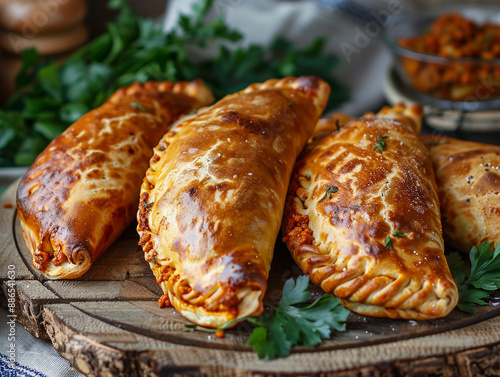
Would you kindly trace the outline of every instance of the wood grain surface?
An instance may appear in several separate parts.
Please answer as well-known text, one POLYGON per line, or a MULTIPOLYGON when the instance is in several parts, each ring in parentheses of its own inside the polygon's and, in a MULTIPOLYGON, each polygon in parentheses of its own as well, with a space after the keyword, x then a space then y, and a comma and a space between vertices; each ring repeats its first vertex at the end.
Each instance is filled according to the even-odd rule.
MULTIPOLYGON (((266 376, 498 376, 500 371, 500 292, 495 292, 488 305, 479 308, 474 316, 455 310, 446 318, 428 321, 418 321, 376 319, 350 314, 346 332, 333 334, 332 338, 314 349, 297 346, 289 357, 272 361, 260 360, 245 341, 253 328, 246 322, 225 333, 224 338, 218 339, 211 332, 201 331, 187 332, 185 325, 189 323, 171 308, 159 309, 156 299, 162 294, 137 244, 138 238, 133 224, 102 258, 98 260, 86 274, 77 280, 47 280, 31 267, 31 255, 24 244, 19 224, 15 214, 15 199, 16 181, 0 199, 0 283, 0 303, 6 306, 7 278, 8 265, 16 267, 16 312, 18 319, 30 333, 39 338, 50 338, 55 348, 79 371, 90 376, 266 376)), ((300 274, 282 243, 278 239, 266 299, 271 302, 279 300, 284 281, 300 274)), ((313 299, 322 294, 320 289, 313 287, 313 299)))

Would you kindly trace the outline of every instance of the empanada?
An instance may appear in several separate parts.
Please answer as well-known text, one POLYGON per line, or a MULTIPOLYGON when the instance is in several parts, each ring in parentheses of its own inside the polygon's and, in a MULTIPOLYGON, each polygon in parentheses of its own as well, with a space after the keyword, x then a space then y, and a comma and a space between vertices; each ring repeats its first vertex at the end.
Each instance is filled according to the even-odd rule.
POLYGON ((183 120, 164 137, 157 147, 142 187, 138 216, 138 230, 145 256, 170 303, 186 318, 200 325, 217 328, 229 321, 245 316, 260 314, 276 238, 279 231, 288 184, 295 159, 304 146, 325 106, 329 93, 329 86, 323 81, 313 76, 268 81, 261 84, 254 84, 242 91, 226 97, 213 106, 183 120))
POLYGON ((214 100, 210 91, 201 81, 171 83, 173 82, 137 84, 119 90, 100 107, 86 114, 47 146, 21 180, 17 193, 17 207, 25 241, 33 256, 33 266, 51 278, 75 278, 81 276, 133 221, 138 206, 140 186, 155 146, 176 118, 202 105, 206 105, 214 100))
POLYGON ((478 246, 484 239, 496 245, 500 240, 500 147, 481 143, 464 141, 442 136, 423 135, 421 138, 428 149, 430 158, 434 166, 440 201, 443 230, 443 235, 445 243, 463 252, 468 253, 472 246, 478 246))
POLYGON ((418 139, 422 115, 419 107, 406 108, 400 105, 392 109, 384 109, 377 115, 370 114, 349 123, 322 139, 296 163, 287 198, 283 223, 284 240, 298 265, 323 290, 340 298, 344 306, 360 314, 369 316, 414 319, 425 319, 445 316, 454 308, 458 299, 457 289, 446 263, 440 221, 439 204, 433 171, 424 146, 418 139))

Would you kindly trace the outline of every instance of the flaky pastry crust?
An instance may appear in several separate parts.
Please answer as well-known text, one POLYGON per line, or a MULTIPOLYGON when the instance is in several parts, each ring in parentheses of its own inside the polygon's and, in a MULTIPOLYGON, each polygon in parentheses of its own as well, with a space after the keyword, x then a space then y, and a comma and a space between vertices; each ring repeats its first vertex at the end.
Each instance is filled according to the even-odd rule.
POLYGON ((101 106, 85 115, 47 146, 21 180, 17 193, 17 207, 25 241, 33 256, 33 266, 50 278, 77 278, 86 272, 94 261, 101 255, 132 222, 137 210, 140 186, 152 154, 152 149, 167 130, 169 125, 181 115, 214 101, 210 91, 201 81, 175 83, 171 82, 137 84, 118 90, 101 106))
POLYGON ((284 239, 293 257, 304 273, 309 274, 312 282, 341 299, 343 305, 356 312, 368 316, 413 319, 425 319, 446 316, 458 302, 458 292, 445 260, 436 186, 431 163, 427 157, 425 148, 416 135, 420 128, 421 110, 418 106, 409 108, 399 105, 392 109, 384 108, 379 115, 368 114, 356 121, 350 120, 338 130, 319 140, 310 152, 302 156, 296 164, 288 193, 282 230, 284 239))
POLYGON ((200 325, 216 328, 234 319, 260 314, 276 238, 279 231, 288 184, 295 159, 305 144, 326 104, 330 88, 325 82, 315 77, 301 77, 267 81, 261 84, 253 84, 243 91, 227 96, 214 105, 182 120, 162 139, 156 149, 142 186, 138 217, 138 230, 146 258, 169 301, 184 317, 200 325))
POLYGON ((476 142, 470 142, 442 136, 432 135, 422 135, 421 138, 428 149, 430 158, 434 166, 440 201, 443 230, 443 235, 445 243, 462 252, 468 253, 472 246, 477 246, 484 240, 497 244, 500 240, 500 147, 476 142))

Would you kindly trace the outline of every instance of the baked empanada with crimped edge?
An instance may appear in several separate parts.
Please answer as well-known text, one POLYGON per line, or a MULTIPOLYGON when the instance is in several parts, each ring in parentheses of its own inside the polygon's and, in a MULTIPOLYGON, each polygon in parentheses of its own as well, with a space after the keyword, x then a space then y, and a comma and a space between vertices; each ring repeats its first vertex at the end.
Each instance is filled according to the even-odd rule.
POLYGON ((100 107, 86 114, 47 146, 21 180, 17 193, 17 208, 25 241, 33 256, 33 266, 50 278, 77 278, 86 272, 94 262, 134 220, 138 204, 140 187, 155 146, 168 129, 169 125, 180 116, 213 101, 212 93, 200 80, 190 82, 171 82, 136 84, 118 90, 100 107))
POLYGON ((429 155, 434 167, 441 206, 443 233, 445 243, 462 252, 468 253, 472 246, 479 246, 484 239, 496 245, 500 240, 500 146, 460 140, 448 137, 433 135, 422 135, 421 139, 429 150, 429 155))
POLYGON ((138 230, 145 256, 170 303, 186 318, 200 325, 216 328, 234 319, 260 314, 276 238, 279 232, 288 184, 295 159, 305 144, 327 102, 330 87, 323 81, 313 76, 267 81, 261 84, 253 84, 243 91, 227 96, 214 105, 182 120, 162 139, 157 147, 142 187, 138 216, 138 230))
POLYGON ((311 281, 327 292, 339 297, 343 305, 357 313, 368 316, 413 319, 425 319, 446 316, 458 302, 458 292, 445 260, 437 192, 431 163, 427 157, 425 148, 416 135, 421 126, 421 109, 417 107, 406 108, 401 105, 391 109, 386 107, 378 115, 368 114, 356 121, 352 121, 320 140, 308 154, 302 156, 296 164, 288 193, 283 224, 284 239, 293 257, 304 273, 309 274, 311 281))

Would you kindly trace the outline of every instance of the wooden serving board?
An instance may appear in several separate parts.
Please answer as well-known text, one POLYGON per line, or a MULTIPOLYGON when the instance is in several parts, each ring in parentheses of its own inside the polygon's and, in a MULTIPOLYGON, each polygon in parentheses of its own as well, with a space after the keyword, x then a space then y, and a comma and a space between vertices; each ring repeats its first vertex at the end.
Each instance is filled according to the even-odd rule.
MULTIPOLYGON (((31 267, 31 256, 23 241, 15 209, 16 181, 0 199, 0 284, 0 302, 7 307, 8 266, 16 266, 16 313, 20 322, 35 337, 50 338, 55 348, 79 371, 91 376, 205 376, 229 377, 237 376, 406 376, 498 376, 500 369, 500 292, 496 292, 487 306, 480 307, 474 316, 456 310, 444 319, 425 321, 376 319, 350 314, 346 332, 333 334, 332 338, 314 349, 297 346, 289 357, 270 361, 260 360, 245 341, 252 329, 248 323, 242 323, 219 339, 210 332, 202 331, 186 332, 186 321, 173 308, 158 309, 157 299, 162 294, 137 243, 138 239, 134 226, 130 227, 102 258, 82 277, 76 280, 47 280, 31 267)), ((278 239, 266 299, 273 302, 279 299, 284 281, 301 273, 282 244, 278 239)), ((323 293, 315 286, 313 299, 323 293)))

